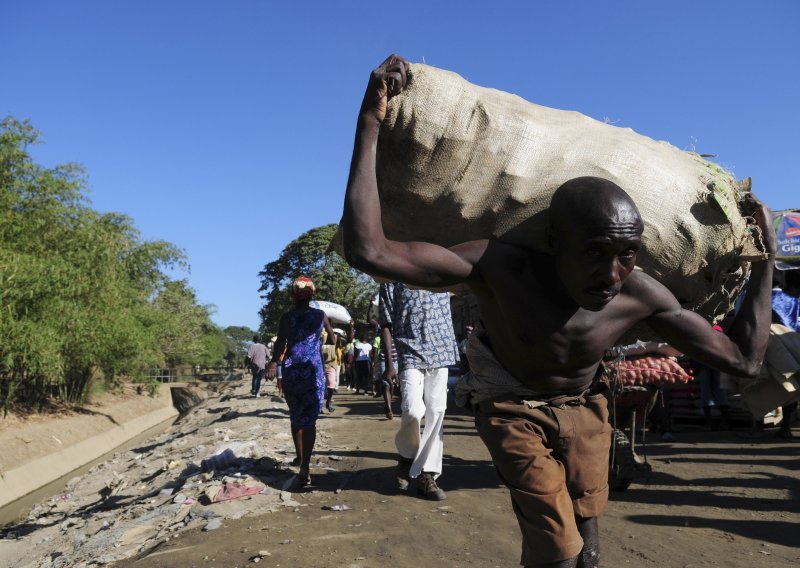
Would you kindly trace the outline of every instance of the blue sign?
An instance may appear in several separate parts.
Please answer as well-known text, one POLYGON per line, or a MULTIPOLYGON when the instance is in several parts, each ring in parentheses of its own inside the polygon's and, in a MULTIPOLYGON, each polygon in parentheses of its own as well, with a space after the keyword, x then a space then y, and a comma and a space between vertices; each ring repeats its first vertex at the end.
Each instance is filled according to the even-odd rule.
POLYGON ((777 244, 776 267, 782 270, 800 268, 800 210, 785 210, 787 211, 774 212, 774 223, 777 239, 777 244))

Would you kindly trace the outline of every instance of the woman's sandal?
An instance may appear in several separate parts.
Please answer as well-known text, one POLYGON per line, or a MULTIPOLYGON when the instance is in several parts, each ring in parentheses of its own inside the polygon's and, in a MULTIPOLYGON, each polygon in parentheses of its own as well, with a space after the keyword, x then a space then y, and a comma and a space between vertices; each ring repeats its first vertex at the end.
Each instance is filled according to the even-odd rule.
POLYGON ((311 483, 310 473, 307 477, 300 477, 298 474, 298 486, 301 488, 305 487, 311 484, 311 483))

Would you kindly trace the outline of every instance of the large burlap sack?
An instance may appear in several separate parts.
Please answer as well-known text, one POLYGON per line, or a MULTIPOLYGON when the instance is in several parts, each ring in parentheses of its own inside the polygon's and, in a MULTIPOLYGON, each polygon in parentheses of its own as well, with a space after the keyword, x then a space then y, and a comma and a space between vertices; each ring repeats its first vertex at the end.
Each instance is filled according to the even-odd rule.
POLYGON ((740 260, 756 253, 746 221, 739 212, 740 186, 728 172, 696 155, 638 134, 629 129, 612 126, 577 113, 538 106, 506 92, 474 86, 454 73, 419 64, 411 64, 406 89, 390 101, 388 113, 379 135, 377 172, 384 228, 389 239, 427 241, 447 246, 473 239, 493 237, 542 250, 547 207, 555 188, 571 178, 590 175, 610 179, 629 192, 645 220, 644 250, 638 265, 667 286, 684 305, 710 318, 726 314, 747 273, 740 260))

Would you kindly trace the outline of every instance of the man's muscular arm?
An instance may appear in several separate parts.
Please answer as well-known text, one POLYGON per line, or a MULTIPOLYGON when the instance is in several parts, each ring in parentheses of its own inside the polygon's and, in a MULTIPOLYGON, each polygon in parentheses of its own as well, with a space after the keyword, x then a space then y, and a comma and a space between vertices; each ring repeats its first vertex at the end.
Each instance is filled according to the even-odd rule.
POLYGON ((424 242, 399 242, 386 239, 383 231, 375 167, 377 143, 380 126, 385 116, 389 98, 399 93, 405 85, 408 62, 399 57, 391 56, 372 73, 359 113, 354 148, 346 193, 343 219, 345 256, 349 264, 371 275, 418 285, 435 287, 451 285, 476 277, 475 264, 485 251, 488 241, 473 241, 448 248, 424 242))
POLYGON ((752 266, 745 299, 727 334, 716 333, 703 318, 687 310, 683 310, 667 289, 653 281, 648 285, 657 308, 646 322, 669 343, 692 358, 719 370, 741 376, 756 377, 762 364, 768 341, 771 321, 771 290, 776 240, 769 210, 753 197, 749 203, 762 234, 762 240, 769 258, 752 266))

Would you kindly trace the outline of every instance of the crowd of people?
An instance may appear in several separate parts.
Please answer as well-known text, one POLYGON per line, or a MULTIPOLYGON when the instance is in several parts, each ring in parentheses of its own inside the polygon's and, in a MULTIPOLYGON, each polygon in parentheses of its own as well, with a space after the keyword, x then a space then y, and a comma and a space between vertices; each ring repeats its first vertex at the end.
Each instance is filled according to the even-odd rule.
MULTIPOLYGON (((277 379, 289 408, 291 429, 296 451, 292 464, 298 467, 298 477, 301 487, 310 484, 310 462, 316 436, 316 421, 323 411, 334 413, 333 393, 344 390, 381 399, 387 420, 394 418, 395 393, 400 394, 401 419, 395 438, 398 457, 396 476, 398 489, 405 492, 416 479, 416 494, 431 500, 446 500, 446 493, 436 482, 441 475, 444 444, 444 418, 447 407, 448 368, 458 365, 461 375, 470 369, 468 351, 481 373, 483 364, 480 354, 476 357, 474 342, 486 334, 467 325, 458 340, 454 333, 449 294, 413 289, 399 282, 380 284, 377 314, 358 326, 353 321, 343 330, 334 330, 324 312, 309 305, 315 291, 315 284, 305 276, 292 282, 291 293, 295 306, 281 318, 279 333, 274 342, 264 342, 256 335, 245 360, 252 374, 251 395, 260 396, 263 379, 277 379)), ((799 270, 785 274, 785 285, 772 288, 772 322, 798 331, 800 323, 800 274, 799 270)), ((702 364, 696 376, 700 386, 703 411, 707 422, 712 408, 719 410, 723 420, 719 428, 728 429, 729 407, 726 390, 720 386, 718 370, 702 364)), ((777 435, 791 436, 791 423, 797 403, 784 405, 784 419, 777 435)), ((492 444, 495 432, 483 430, 479 412, 476 420, 480 434, 492 444)), ((541 428, 558 428, 557 417, 553 425, 543 421, 541 428)), ((590 456, 597 463, 606 464, 596 456, 590 456)), ((722 333, 722 327, 715 326, 715 333, 722 333)))
POLYGON ((411 479, 417 479, 417 492, 428 499, 443 500, 447 495, 435 482, 442 472, 444 414, 447 408, 448 368, 459 362, 459 349, 453 329, 449 294, 411 289, 400 283, 381 284, 378 305, 378 319, 372 319, 361 329, 356 340, 356 324, 352 320, 344 333, 334 331, 324 311, 310 306, 315 290, 314 282, 302 275, 293 281, 290 292, 295 307, 281 316, 277 338, 267 346, 256 335, 244 361, 252 374, 251 396, 260 397, 262 378, 277 379, 278 389, 289 407, 291 430, 296 452, 292 464, 299 467, 298 477, 302 486, 310 484, 309 464, 316 437, 316 421, 323 410, 334 413, 332 398, 339 388, 382 399, 386 419, 393 419, 394 393, 400 394, 401 420, 395 440, 398 452, 397 482, 401 489, 408 489, 411 479))
POLYGON ((704 318, 684 308, 666 287, 641 271, 634 271, 639 250, 643 247, 644 220, 630 194, 611 180, 587 175, 566 180, 553 193, 548 209, 547 250, 540 251, 487 237, 446 246, 428 242, 391 240, 384 231, 376 168, 378 141, 390 99, 404 91, 410 65, 402 57, 390 56, 370 77, 360 109, 342 219, 344 255, 351 266, 377 277, 427 289, 466 286, 476 295, 485 329, 481 334, 473 332, 465 348, 471 371, 458 382, 458 401, 475 414, 475 426, 509 492, 522 535, 521 563, 527 566, 597 567, 600 556, 598 519, 608 502, 608 466, 611 428, 608 421, 608 390, 595 376, 608 349, 630 328, 643 322, 668 343, 691 358, 729 374, 755 378, 761 369, 770 335, 771 291, 777 241, 769 210, 750 193, 741 204, 758 226, 763 257, 751 266, 746 296, 724 334, 714 331, 704 318))
MULTIPOLYGON (((752 263, 746 294, 722 334, 700 316, 684 309, 667 288, 635 267, 645 225, 635 203, 621 186, 600 177, 580 177, 565 181, 554 193, 549 208, 548 251, 538 252, 494 239, 471 240, 448 248, 425 242, 401 242, 388 239, 383 231, 375 168, 378 137, 389 99, 403 90, 409 64, 394 55, 372 73, 360 111, 343 218, 344 253, 351 266, 392 283, 381 285, 377 325, 356 331, 352 326, 340 350, 323 350, 323 344, 339 344, 323 311, 308 306, 315 289, 309 278, 299 277, 291 284, 295 308, 284 314, 265 374, 271 380, 281 370, 301 483, 310 483, 309 464, 316 434, 316 421, 325 406, 332 413, 330 384, 336 389, 336 375, 358 394, 383 396, 387 418, 393 418, 391 388, 400 384, 402 418, 396 435, 398 488, 406 489, 415 478, 418 495, 435 501, 447 498, 437 482, 442 473, 443 421, 447 403, 447 367, 465 357, 470 369, 457 383, 457 402, 474 414, 476 428, 509 492, 522 535, 521 563, 526 566, 597 567, 600 559, 598 519, 607 506, 610 439, 607 386, 596 374, 606 353, 627 330, 642 321, 678 351, 710 368, 741 377, 757 378, 769 342, 775 294, 772 288, 776 237, 768 209, 750 194, 742 203, 759 227, 764 260, 752 263), (465 284, 477 298, 484 326, 458 346, 453 333, 448 295, 424 291, 465 284), (326 384, 322 355, 333 370, 326 384)), ((723 407, 711 383, 707 399, 723 407)))

